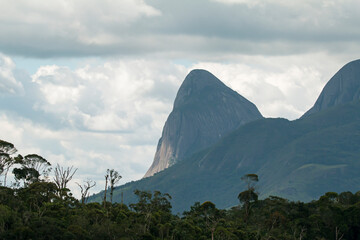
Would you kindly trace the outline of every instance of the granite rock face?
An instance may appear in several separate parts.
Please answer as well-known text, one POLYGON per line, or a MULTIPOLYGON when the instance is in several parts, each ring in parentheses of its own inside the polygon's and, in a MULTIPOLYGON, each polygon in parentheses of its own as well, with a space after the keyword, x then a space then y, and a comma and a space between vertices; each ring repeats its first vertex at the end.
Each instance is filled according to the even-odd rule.
POLYGON ((178 92, 175 100, 173 109, 168 118, 163 129, 162 136, 159 141, 153 163, 147 172, 144 177, 149 177, 200 150, 210 146, 215 143, 225 135, 242 125, 248 122, 263 118, 255 105, 228 87, 212 74, 204 70, 193 70, 187 75, 178 92))
POLYGON ((314 113, 324 110, 328 108, 333 107, 351 102, 360 99, 360 60, 356 60, 347 64, 338 71, 329 81, 325 86, 313 107, 306 112, 302 117, 306 117, 314 113))

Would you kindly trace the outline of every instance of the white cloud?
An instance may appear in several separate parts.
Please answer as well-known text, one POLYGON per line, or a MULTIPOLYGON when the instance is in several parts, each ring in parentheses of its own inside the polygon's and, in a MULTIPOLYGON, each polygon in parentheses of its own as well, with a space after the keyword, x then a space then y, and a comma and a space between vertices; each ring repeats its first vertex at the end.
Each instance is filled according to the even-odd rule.
MULTIPOLYGON (((76 195, 80 195, 74 181, 80 182, 88 178, 93 179, 98 183, 94 191, 102 190, 103 176, 107 168, 113 168, 119 171, 123 178, 123 183, 141 178, 151 164, 161 132, 164 123, 172 107, 172 103, 181 82, 187 71, 185 67, 162 61, 132 60, 112 60, 100 65, 89 65, 72 70, 67 67, 53 65, 40 67, 32 77, 32 86, 36 92, 33 109, 24 109, 22 104, 14 104, 12 99, 5 99, 13 107, 7 110, 1 109, 0 113, 1 139, 11 142, 16 146, 21 154, 35 153, 41 155, 47 159, 55 166, 57 162, 62 166, 73 166, 79 169, 72 184, 72 188, 76 195), (40 122, 30 117, 39 114, 43 116, 40 122), (29 116, 23 113, 33 111, 29 116), (59 126, 56 122, 63 122, 59 126)), ((28 99, 18 98, 17 103, 28 99)))
MULTIPOLYGON (((46 118, 42 121, 53 121, 53 118, 69 122, 63 127, 54 129, 51 122, 44 123, 21 116, 24 112, 22 105, 12 103, 13 99, 3 99, 13 106, 10 111, 3 109, 0 113, 1 139, 14 143, 21 154, 35 153, 44 157, 54 165, 58 163, 62 166, 75 166, 78 170, 71 187, 76 196, 80 196, 75 181, 80 183, 87 178, 97 181, 97 187, 92 190, 97 192, 103 189, 103 176, 107 168, 113 168, 119 171, 123 178, 122 183, 141 178, 151 164, 156 148, 156 144, 161 134, 161 129, 171 109, 176 92, 187 70, 183 67, 169 63, 140 60, 130 61, 112 61, 101 65, 87 66, 73 70, 66 67, 54 66, 42 66, 32 77, 34 87, 40 90, 36 96, 36 107, 32 110, 27 108, 25 111, 34 111, 34 115, 41 113, 54 116, 51 118, 46 118)), ((22 99, 16 100, 21 103, 22 99)))
POLYGON ((63 122, 68 122, 71 126, 96 131, 117 131, 132 132, 143 127, 144 122, 150 125, 159 126, 153 121, 158 119, 158 115, 171 108, 171 102, 174 97, 186 69, 180 66, 158 62, 153 62, 141 60, 123 61, 111 61, 99 66, 86 66, 73 71, 66 67, 52 66, 42 66, 32 77, 33 81, 37 84, 43 95, 42 99, 37 102, 36 107, 46 112, 51 113, 61 118, 63 122))
POLYGON ((284 117, 292 120, 298 118, 312 106, 326 83, 344 63, 342 63, 335 58, 330 58, 325 54, 304 54, 306 55, 272 57, 252 56, 244 56, 231 63, 201 62, 194 65, 193 68, 201 68, 209 70, 230 87, 249 100, 256 104, 262 114, 267 117, 284 117))
POLYGON ((103 189, 104 185, 103 176, 107 169, 115 169, 123 176, 122 183, 139 179, 143 176, 150 164, 154 155, 156 142, 159 138, 160 130, 153 131, 150 129, 146 130, 142 129, 132 134, 108 133, 100 133, 86 132, 75 129, 67 129, 53 130, 27 119, 14 115, 0 114, 1 139, 15 144, 19 154, 26 155, 31 153, 35 153, 44 157, 55 167, 57 163, 64 167, 73 166, 78 170, 71 184, 72 191, 78 198, 79 194, 78 188, 75 182, 81 183, 84 180, 91 179, 97 182, 97 186, 93 190, 93 192, 98 192, 103 189), (145 143, 141 142, 141 138, 148 138, 145 143))
POLYGON ((81 42, 85 44, 96 44, 105 45, 114 42, 117 37, 108 30, 118 27, 126 26, 131 23, 142 17, 159 16, 160 12, 154 8, 148 5, 142 0, 123 0, 119 1, 113 0, 98 1, 94 0, 81 0, 73 1, 69 0, 59 1, 52 0, 48 1, 35 0, 30 2, 25 0, 14 1, 8 0, 3 0, 0 5, 3 10, 0 18, 2 29, 14 34, 16 30, 20 34, 32 34, 52 38, 56 37, 60 38, 73 39, 77 42, 81 42), (18 28, 12 30, 5 27, 6 25, 18 28))
POLYGON ((3 93, 14 94, 22 94, 24 90, 22 84, 15 79, 13 71, 15 70, 15 65, 11 58, 2 54, 0 54, 0 93, 5 94, 3 93))

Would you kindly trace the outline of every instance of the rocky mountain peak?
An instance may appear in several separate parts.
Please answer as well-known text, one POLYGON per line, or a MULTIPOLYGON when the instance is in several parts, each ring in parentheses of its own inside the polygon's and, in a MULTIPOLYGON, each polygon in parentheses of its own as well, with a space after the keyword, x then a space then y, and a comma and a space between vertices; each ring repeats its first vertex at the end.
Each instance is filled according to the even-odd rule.
POLYGON ((221 89, 227 87, 221 81, 208 71, 200 69, 195 69, 190 72, 186 77, 178 91, 174 104, 174 108, 179 107, 187 102, 192 99, 191 96, 195 96, 195 98, 197 94, 200 94, 207 89, 214 88, 221 89))
POLYGON ((147 177, 165 169, 170 166, 194 153, 212 145, 225 135, 245 123, 262 118, 262 116, 255 105, 225 85, 216 77, 208 71, 196 69, 190 72, 183 82, 178 92, 174 103, 174 107, 167 120, 163 129, 162 136, 159 141, 153 163, 145 175, 147 177))
POLYGON ((347 64, 340 69, 329 81, 325 86, 317 100, 312 108, 305 113, 302 117, 306 117, 312 114, 323 110, 332 107, 348 103, 360 99, 360 60, 356 60, 347 64))

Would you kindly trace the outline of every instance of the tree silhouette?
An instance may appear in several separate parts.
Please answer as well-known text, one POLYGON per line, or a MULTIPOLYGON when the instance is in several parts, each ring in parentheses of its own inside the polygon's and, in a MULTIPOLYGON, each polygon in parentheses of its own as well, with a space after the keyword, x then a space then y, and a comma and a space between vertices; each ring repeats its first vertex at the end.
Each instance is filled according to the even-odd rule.
POLYGON ((244 191, 240 193, 239 192, 238 198, 240 202, 241 203, 242 203, 245 209, 245 220, 247 220, 248 216, 249 216, 251 207, 251 203, 257 201, 258 199, 258 194, 255 190, 255 185, 258 181, 258 175, 254 174, 246 174, 240 179, 244 181, 245 181, 247 185, 247 189, 244 191))

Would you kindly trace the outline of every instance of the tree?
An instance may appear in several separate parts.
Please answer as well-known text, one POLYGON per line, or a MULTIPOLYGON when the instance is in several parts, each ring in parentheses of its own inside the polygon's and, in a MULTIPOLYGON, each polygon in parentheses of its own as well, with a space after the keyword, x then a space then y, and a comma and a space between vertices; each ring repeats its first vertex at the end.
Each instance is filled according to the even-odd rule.
POLYGON ((107 170, 109 171, 109 176, 110 180, 109 178, 110 186, 110 201, 112 204, 113 193, 115 184, 123 177, 121 176, 120 176, 118 172, 113 169, 109 170, 111 171, 107 170))
POLYGON ((247 189, 254 188, 256 183, 257 182, 259 181, 258 176, 257 174, 247 174, 242 177, 241 176, 241 180, 245 181, 247 185, 247 189))
POLYGON ((134 193, 138 198, 138 203, 128 205, 138 214, 139 218, 140 230, 144 235, 148 233, 152 225, 158 225, 155 223, 156 219, 165 225, 165 221, 161 221, 164 220, 169 219, 168 215, 171 215, 171 206, 170 201, 171 197, 168 193, 163 194, 159 191, 155 191, 154 194, 148 191, 135 190, 134 193))
POLYGON ((16 181, 23 180, 24 187, 39 180, 39 176, 40 176, 39 172, 32 168, 22 167, 24 168, 14 168, 13 171, 16 181))
POLYGON ((2 140, 0 140, 0 176, 3 175, 4 175, 4 181, 3 185, 6 186, 7 174, 11 167, 16 163, 16 159, 11 157, 11 155, 15 154, 17 151, 13 144, 2 140))
POLYGON ((67 187, 68 182, 71 181, 72 177, 73 177, 77 170, 78 169, 73 169, 73 166, 65 168, 61 167, 60 166, 58 163, 54 170, 55 178, 54 176, 54 181, 58 189, 58 195, 61 199, 68 190, 67 187))
POLYGON ((21 164, 21 168, 14 168, 13 171, 16 180, 18 181, 22 179, 24 182, 24 186, 35 182, 40 180, 41 172, 43 175, 45 180, 47 178, 49 173, 51 170, 50 166, 52 165, 47 161, 47 160, 40 156, 36 154, 29 154, 24 157, 20 156, 18 158, 16 162, 17 163, 21 164))
POLYGON ((91 180, 86 180, 83 185, 80 185, 80 184, 76 182, 76 183, 79 187, 81 192, 81 203, 84 205, 86 203, 87 199, 89 196, 89 190, 96 185, 96 182, 91 180))
POLYGON ((47 178, 49 173, 50 173, 51 169, 50 167, 51 165, 46 159, 36 154, 30 154, 25 156, 22 163, 21 164, 26 167, 35 169, 39 174, 44 176, 44 178, 47 178))
POLYGON ((107 171, 105 175, 105 187, 104 192, 103 203, 104 209, 106 206, 106 199, 107 195, 106 197, 107 191, 107 186, 110 173, 110 171, 108 168, 107 171))
POLYGON ((246 174, 240 179, 246 182, 247 186, 247 190, 243 191, 244 192, 239 193, 238 198, 241 204, 242 203, 244 205, 245 211, 245 220, 247 220, 248 216, 249 216, 251 207, 251 203, 257 201, 258 199, 258 194, 255 190, 255 185, 257 181, 258 183, 258 175, 254 174, 246 174))
POLYGON ((211 234, 211 240, 214 240, 214 235, 215 231, 220 219, 220 212, 215 206, 215 204, 209 201, 207 201, 200 205, 201 212, 202 210, 202 215, 204 216, 207 228, 210 230, 211 234))

